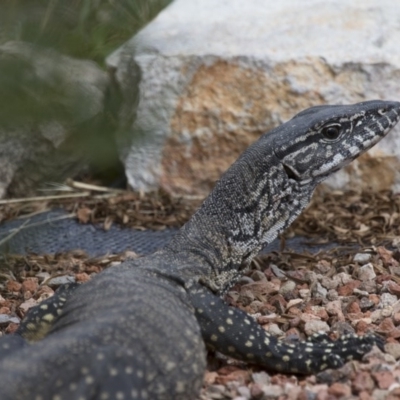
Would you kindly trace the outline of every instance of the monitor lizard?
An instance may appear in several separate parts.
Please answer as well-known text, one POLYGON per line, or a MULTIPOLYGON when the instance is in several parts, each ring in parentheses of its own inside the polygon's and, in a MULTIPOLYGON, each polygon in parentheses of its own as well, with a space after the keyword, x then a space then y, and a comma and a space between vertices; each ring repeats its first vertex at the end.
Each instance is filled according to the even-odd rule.
POLYGON ((324 334, 299 343, 284 343, 267 332, 246 313, 227 305, 221 297, 238 279, 263 246, 272 241, 289 226, 309 202, 315 187, 327 177, 376 144, 399 121, 400 103, 376 100, 350 105, 328 105, 312 107, 296 115, 292 119, 262 136, 242 154, 225 173, 199 209, 166 247, 149 256, 126 261, 99 274, 87 283, 62 288, 52 297, 30 311, 16 334, 3 337, 0 341, 0 399, 14 399, 56 400, 113 399, 194 399, 198 397, 206 365, 206 346, 237 359, 260 365, 271 371, 306 374, 339 367, 349 359, 359 359, 376 344, 382 348, 382 340, 371 334, 362 336, 346 335, 333 342, 324 334))

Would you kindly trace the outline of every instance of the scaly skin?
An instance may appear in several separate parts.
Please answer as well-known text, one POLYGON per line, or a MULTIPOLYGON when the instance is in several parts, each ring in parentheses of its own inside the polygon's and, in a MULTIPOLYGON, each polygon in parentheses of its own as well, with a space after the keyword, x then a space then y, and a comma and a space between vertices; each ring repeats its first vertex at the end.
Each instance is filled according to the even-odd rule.
POLYGON ((220 296, 233 284, 260 249, 291 224, 308 203, 317 184, 335 171, 347 164, 378 142, 399 120, 400 102, 371 101, 347 106, 319 106, 303 111, 291 120, 263 136, 245 151, 220 180, 202 206, 165 248, 148 257, 127 261, 100 274, 84 285, 59 293, 55 300, 38 306, 28 314, 17 335, 0 339, 0 399, 197 399, 205 369, 205 345, 233 357, 261 365, 270 370, 293 373, 310 373, 341 365, 348 359, 359 359, 376 344, 381 345, 380 339, 371 335, 362 337, 346 336, 333 343, 323 336, 297 344, 282 343, 267 333, 242 311, 227 306, 220 296))

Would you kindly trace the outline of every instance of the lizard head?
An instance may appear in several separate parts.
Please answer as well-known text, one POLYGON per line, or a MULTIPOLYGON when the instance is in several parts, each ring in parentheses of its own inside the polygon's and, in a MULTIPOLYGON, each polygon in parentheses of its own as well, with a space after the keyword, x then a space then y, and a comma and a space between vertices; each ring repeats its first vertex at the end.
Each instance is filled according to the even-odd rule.
POLYGON ((320 106, 312 107, 301 112, 284 124, 279 132, 274 138, 274 151, 289 178, 297 181, 301 184, 317 184, 331 174, 346 165, 376 144, 381 138, 385 136, 400 119, 400 102, 375 100, 352 105, 320 106))

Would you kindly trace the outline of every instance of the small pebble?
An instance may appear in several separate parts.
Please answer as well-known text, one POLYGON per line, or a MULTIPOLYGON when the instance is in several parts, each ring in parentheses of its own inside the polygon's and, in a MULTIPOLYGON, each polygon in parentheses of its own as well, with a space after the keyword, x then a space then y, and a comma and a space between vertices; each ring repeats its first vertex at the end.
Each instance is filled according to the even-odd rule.
POLYGON ((271 380, 271 379, 270 375, 263 371, 260 372, 252 374, 252 378, 255 383, 259 385, 266 385, 270 384, 271 380))
POLYGON ((207 395, 212 399, 219 400, 219 399, 223 399, 226 397, 224 396, 225 390, 226 390, 224 385, 210 385, 206 390, 207 395))
POLYGON ((329 290, 330 289, 335 289, 339 286, 340 282, 340 279, 337 279, 335 276, 332 278, 326 276, 322 276, 320 280, 321 285, 325 288, 329 290))
POLYGON ((372 263, 367 263, 369 264, 366 264, 361 267, 360 268, 358 272, 358 279, 365 282, 365 281, 369 281, 374 279, 376 278, 376 274, 373 267, 372 263))
POLYGON ((239 292, 235 291, 229 291, 227 294, 227 296, 230 300, 231 301, 234 303, 236 303, 238 301, 239 297, 239 292))
POLYGON ((338 287, 337 291, 340 297, 341 296, 349 296, 352 294, 353 294, 355 288, 357 288, 361 285, 361 281, 357 280, 353 280, 343 285, 338 287))
POLYGON ((340 300, 334 300, 336 301, 331 301, 326 304, 325 307, 326 310, 328 314, 332 316, 336 316, 340 321, 344 321, 345 318, 344 317, 342 310, 342 304, 340 300))
POLYGON ((350 386, 343 383, 337 382, 335 382, 329 387, 328 392, 331 395, 337 398, 348 397, 351 395, 351 390, 350 386))
POLYGON ((343 272, 341 272, 336 275, 337 279, 341 279, 340 280, 341 285, 343 285, 348 283, 352 281, 353 281, 353 279, 351 275, 347 273, 343 272))
POLYGON ((270 267, 273 272, 274 273, 276 277, 281 278, 285 278, 286 276, 284 272, 277 266, 275 264, 271 264, 270 267))
POLYGON ((397 296, 389 293, 383 293, 382 295, 381 293, 380 301, 378 305, 378 308, 385 308, 389 306, 393 306, 398 300, 397 296))
POLYGON ((268 327, 268 332, 272 335, 277 337, 285 335, 284 334, 284 333, 279 327, 277 324, 270 324, 268 327))
POLYGON ((376 280, 370 280, 372 281, 368 281, 362 282, 362 283, 359 287, 360 290, 365 291, 370 294, 376 293, 377 289, 377 285, 376 280))
POLYGON ((386 400, 388 396, 388 390, 376 389, 372 392, 372 398, 375 400, 386 400))
POLYGON ((251 387, 251 398, 255 399, 256 400, 260 399, 263 397, 263 393, 262 388, 260 385, 255 383, 251 387))
POLYGON ((375 379, 380 389, 389 389, 389 388, 394 382, 394 378, 392 372, 388 371, 377 371, 372 373, 373 378, 375 379))
POLYGON ((263 391, 265 396, 267 396, 266 399, 276 399, 278 400, 284 393, 284 389, 282 386, 278 385, 264 385, 262 388, 263 391))
POLYGON ((287 304, 286 309, 288 310, 292 307, 302 303, 305 302, 301 299, 294 299, 290 300, 287 304))
POLYGON ((265 274, 261 271, 255 270, 257 271, 253 271, 251 275, 251 279, 253 279, 255 281, 261 281, 266 280, 266 278, 265 274))
POLYGON ((366 291, 364 291, 357 288, 356 287, 353 291, 353 294, 360 296, 367 296, 370 294, 366 291))
POLYGON ((364 312, 370 309, 375 305, 373 301, 366 297, 362 297, 359 304, 360 306, 361 311, 364 312))
POLYGON ((338 291, 334 289, 331 289, 328 291, 327 298, 329 301, 333 301, 338 300, 339 296, 338 291))
POLYGON ((65 275, 64 276, 60 276, 52 278, 46 282, 48 286, 52 287, 53 286, 58 286, 63 285, 69 283, 75 283, 76 281, 75 276, 65 275))
POLYGON ((38 279, 41 283, 42 282, 48 279, 51 275, 47 272, 40 272, 35 275, 38 279))
POLYGON ((33 293, 37 290, 38 286, 38 278, 26 278, 22 283, 22 288, 21 286, 22 293, 30 292, 33 293))
POLYGON ((0 325, 7 324, 11 322, 12 323, 20 324, 18 323, 20 322, 19 318, 10 316, 11 315, 5 314, 0 314, 0 325))
POLYGON ((311 320, 305 323, 304 330, 308 337, 316 333, 321 332, 329 332, 330 328, 328 324, 324 321, 316 320, 311 320))
POLYGON ((254 282, 255 281, 251 278, 247 276, 243 276, 239 279, 238 283, 241 284, 245 285, 246 284, 250 284, 254 282))
POLYGON ((238 393, 240 394, 241 398, 246 399, 246 400, 251 398, 251 396, 250 389, 246 386, 239 386, 237 389, 238 393))
POLYGON ((279 293, 283 296, 284 296, 290 293, 293 293, 296 287, 296 283, 294 281, 290 280, 284 282, 279 290, 279 293))
POLYGON ((358 253, 354 255, 353 261, 358 263, 361 264, 365 264, 369 262, 371 260, 372 256, 370 253, 358 253))
POLYGON ((7 282, 6 287, 8 291, 13 292, 18 292, 20 291, 22 287, 21 283, 18 282, 13 280, 11 280, 7 282))
POLYGON ((384 316, 381 314, 383 314, 381 309, 377 309, 379 310, 374 310, 370 315, 370 317, 373 323, 377 323, 382 320, 383 320, 384 316))
POLYGON ((373 378, 372 379, 371 374, 365 371, 357 371, 354 379, 352 383, 352 387, 354 392, 357 394, 365 390, 370 391, 374 389, 375 385, 373 378))
POLYGON ((310 295, 310 290, 308 289, 300 289, 299 292, 300 297, 304 299, 309 297, 310 295))
POLYGON ((326 298, 328 291, 318 282, 317 282, 312 291, 314 297, 322 299, 326 299, 326 298))
POLYGON ((396 342, 390 342, 385 344, 385 351, 389 354, 393 356, 396 360, 399 360, 400 358, 400 343, 396 342))
POLYGON ((38 303, 35 299, 31 298, 30 299, 22 303, 18 308, 24 313, 25 313, 31 308, 37 305, 38 303))
POLYGON ((245 306, 249 305, 251 303, 255 300, 255 297, 252 291, 248 290, 242 290, 240 293, 240 295, 238 301, 242 303, 245 306))

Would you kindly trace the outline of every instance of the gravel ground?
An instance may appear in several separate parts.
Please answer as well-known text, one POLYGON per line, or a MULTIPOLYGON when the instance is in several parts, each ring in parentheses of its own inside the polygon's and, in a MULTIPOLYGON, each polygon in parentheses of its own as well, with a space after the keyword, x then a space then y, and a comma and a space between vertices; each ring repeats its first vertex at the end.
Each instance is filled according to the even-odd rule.
MULTIPOLYGON (((226 299, 232 306, 241 308, 253 316, 264 329, 284 340, 294 341, 301 340, 318 331, 325 331, 334 339, 344 332, 355 332, 361 335, 370 330, 386 338, 385 353, 375 349, 361 362, 350 362, 340 369, 325 371, 317 375, 305 377, 276 374, 225 357, 217 353, 208 355, 208 367, 200 400, 218 399, 255 400, 283 399, 295 400, 362 399, 400 399, 400 300, 400 196, 389 192, 370 193, 346 192, 328 192, 318 190, 310 206, 291 227, 286 236, 299 235, 309 237, 320 243, 335 242, 344 246, 315 255, 294 253, 289 250, 260 256, 252 264, 251 269, 227 294, 226 299), (354 242, 360 246, 354 251, 354 242)), ((85 282, 103 269, 119 263, 133 253, 128 253, 93 259, 78 251, 54 255, 4 256, 0 260, 0 334, 13 333, 29 308, 52 295, 60 284, 72 281, 85 282)), ((162 229, 166 226, 181 226, 200 203, 200 199, 175 199, 164 193, 146 196, 126 192, 105 198, 95 195, 77 200, 3 204, 0 208, 0 221, 42 211, 57 206, 75 213, 81 223, 101 222, 106 230, 112 223, 141 228, 162 229)))
MULTIPOLYGON (((314 238, 317 242, 355 243, 363 245, 372 244, 390 244, 400 238, 400 195, 389 191, 372 192, 346 191, 348 192, 326 190, 323 186, 317 189, 309 206, 293 224, 285 235, 290 236, 296 235, 314 238)), ((201 198, 191 198, 174 197, 162 191, 145 194, 122 191, 103 193, 87 191, 83 192, 65 192, 74 197, 49 201, 43 196, 39 202, 32 199, 19 199, 3 200, 0 206, 0 222, 16 218, 22 215, 31 215, 55 208, 62 208, 75 216, 82 223, 100 223, 106 230, 114 223, 127 227, 158 230, 167 227, 180 227, 186 222, 202 202, 201 198), (83 193, 81 198, 75 198, 79 193, 83 193)))
MULTIPOLYGON (((229 359, 217 353, 208 355, 208 367, 200 399, 233 399, 238 400, 257 399, 318 399, 400 399, 400 367, 397 361, 400 357, 400 302, 397 297, 400 293, 400 251, 390 251, 384 247, 369 247, 355 251, 343 248, 317 254, 299 254, 288 251, 260 256, 252 263, 251 270, 228 292, 226 299, 231 305, 242 309, 251 314, 265 330, 285 340, 292 341, 301 340, 318 331, 328 332, 333 339, 346 332, 355 332, 361 335, 368 331, 374 331, 386 339, 385 354, 376 349, 365 357, 364 362, 350 362, 338 370, 329 370, 310 377, 290 376, 271 373, 260 368, 229 359)), ((1 261, 0 272, 0 326, 2 334, 14 332, 27 310, 51 295, 60 284, 72 281, 85 282, 103 269, 119 263, 131 254, 126 253, 92 260, 80 251, 70 253, 44 256, 31 255, 27 257, 9 256, 1 261)))

